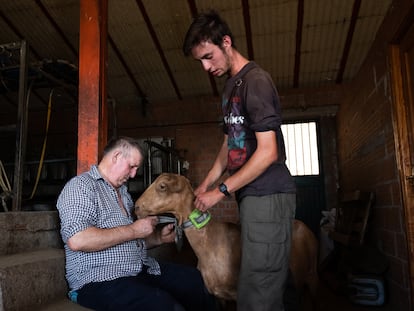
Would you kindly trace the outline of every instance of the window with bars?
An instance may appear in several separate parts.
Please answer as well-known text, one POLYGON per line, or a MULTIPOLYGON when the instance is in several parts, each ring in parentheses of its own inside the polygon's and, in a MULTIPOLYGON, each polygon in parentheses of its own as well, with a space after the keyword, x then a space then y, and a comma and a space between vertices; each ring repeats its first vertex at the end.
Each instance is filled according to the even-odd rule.
POLYGON ((315 121, 301 123, 283 124, 281 128, 284 136, 286 151, 286 156, 287 158, 286 163, 290 171, 293 176, 300 176, 319 175, 319 157, 317 139, 317 132, 316 123, 315 121))

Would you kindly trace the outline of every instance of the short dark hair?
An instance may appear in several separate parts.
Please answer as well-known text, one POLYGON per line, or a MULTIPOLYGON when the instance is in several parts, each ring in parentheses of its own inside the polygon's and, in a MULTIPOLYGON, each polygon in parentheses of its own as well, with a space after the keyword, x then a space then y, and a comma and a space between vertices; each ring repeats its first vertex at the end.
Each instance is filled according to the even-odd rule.
POLYGON ((142 147, 139 142, 135 139, 130 137, 126 137, 122 136, 124 137, 113 138, 108 142, 103 151, 103 156, 104 156, 110 152, 118 148, 121 149, 123 157, 128 157, 129 153, 130 148, 134 148, 138 150, 143 157, 145 156, 142 147))
POLYGON ((221 48, 222 41, 224 36, 227 35, 232 39, 232 46, 235 47, 234 40, 233 36, 229 27, 225 21, 220 17, 218 13, 213 10, 208 11, 200 14, 194 19, 189 28, 186 34, 183 45, 183 52, 185 56, 189 56, 193 47, 197 46, 199 43, 210 40, 213 44, 217 45, 221 48))

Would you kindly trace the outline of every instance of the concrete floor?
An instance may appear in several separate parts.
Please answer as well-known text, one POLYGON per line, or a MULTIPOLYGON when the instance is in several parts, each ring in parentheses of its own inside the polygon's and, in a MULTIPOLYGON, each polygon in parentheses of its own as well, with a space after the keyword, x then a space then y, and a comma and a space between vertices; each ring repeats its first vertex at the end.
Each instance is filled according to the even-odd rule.
MULTIPOLYGON (((352 303, 346 296, 338 294, 333 292, 332 289, 328 288, 326 284, 322 283, 320 296, 318 300, 319 304, 318 311, 380 311, 396 311, 395 309, 385 303, 383 306, 376 306, 360 305, 352 303)), ((312 307, 308 304, 303 311, 311 311, 312 307)))
MULTIPOLYGON (((349 298, 336 289, 332 282, 336 282, 336 280, 325 280, 321 276, 320 289, 317 299, 317 311, 398 311, 386 303, 382 306, 374 306, 360 305, 352 303, 349 298)), ((177 251, 174 245, 166 245, 159 249, 154 249, 153 255, 163 258, 165 260, 171 260, 180 263, 196 265, 197 260, 188 243, 185 240, 181 251, 177 251)), ((315 308, 313 307, 309 297, 305 292, 302 311, 315 311, 315 308)), ((296 311, 301 309, 292 308, 296 311)))

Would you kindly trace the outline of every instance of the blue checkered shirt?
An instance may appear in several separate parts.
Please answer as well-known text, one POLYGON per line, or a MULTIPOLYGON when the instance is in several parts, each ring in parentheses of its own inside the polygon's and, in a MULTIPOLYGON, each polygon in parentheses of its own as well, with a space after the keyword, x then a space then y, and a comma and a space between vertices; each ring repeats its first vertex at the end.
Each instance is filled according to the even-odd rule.
POLYGON ((61 233, 66 255, 66 276, 71 292, 79 289, 87 283, 107 281, 126 276, 134 276, 141 272, 143 265, 148 266, 147 273, 160 274, 160 268, 155 259, 147 256, 145 241, 141 239, 130 241, 99 251, 94 252, 72 251, 67 245, 68 239, 78 232, 82 231, 90 227, 105 228, 112 228, 133 223, 132 215, 134 204, 125 184, 119 190, 123 203, 127 211, 128 217, 123 213, 118 202, 116 190, 102 178, 95 164, 89 171, 73 178, 67 183, 59 196, 57 203, 61 224, 61 233))

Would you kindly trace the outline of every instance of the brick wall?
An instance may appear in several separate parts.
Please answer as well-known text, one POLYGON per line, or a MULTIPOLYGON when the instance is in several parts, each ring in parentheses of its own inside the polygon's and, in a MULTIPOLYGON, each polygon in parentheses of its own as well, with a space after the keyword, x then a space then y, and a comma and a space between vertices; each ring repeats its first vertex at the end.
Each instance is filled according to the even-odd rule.
MULTIPOLYGON (((188 150, 187 155, 187 159, 191 165, 188 173, 189 180, 190 178, 195 189, 204 178, 211 167, 222 144, 223 138, 223 132, 220 124, 213 124, 209 125, 197 125, 185 128, 181 128, 176 131, 176 145, 178 149, 183 148, 188 150)), ((226 198, 217 205, 217 207, 212 207, 211 212, 214 216, 223 221, 238 222, 238 210, 234 199, 226 198)))
POLYGON ((339 177, 340 191, 345 192, 357 189, 374 192, 376 196, 375 203, 368 226, 367 243, 379 248, 387 257, 390 263, 390 268, 387 273, 392 299, 402 295, 397 299, 407 305, 409 284, 406 252, 407 248, 400 192, 399 178, 396 163, 392 129, 390 96, 388 87, 389 81, 388 76, 385 72, 375 85, 372 84, 372 70, 364 73, 365 79, 349 87, 348 94, 355 94, 345 99, 338 114, 338 139, 339 177))
POLYGON ((367 244, 376 247, 385 255, 389 262, 389 268, 385 274, 387 281, 389 298, 389 303, 396 310, 410 310, 411 303, 409 271, 407 253, 407 242, 404 224, 404 213, 401 200, 400 185, 394 145, 393 126, 391 117, 392 99, 390 88, 390 78, 388 65, 387 42, 391 41, 393 33, 407 10, 396 10, 397 5, 408 1, 397 1, 393 12, 381 29, 366 62, 355 80, 344 88, 344 98, 341 103, 337 118, 339 173, 339 183, 342 191, 348 191, 358 189, 375 192, 376 198, 375 203, 368 226, 367 239, 367 244))

